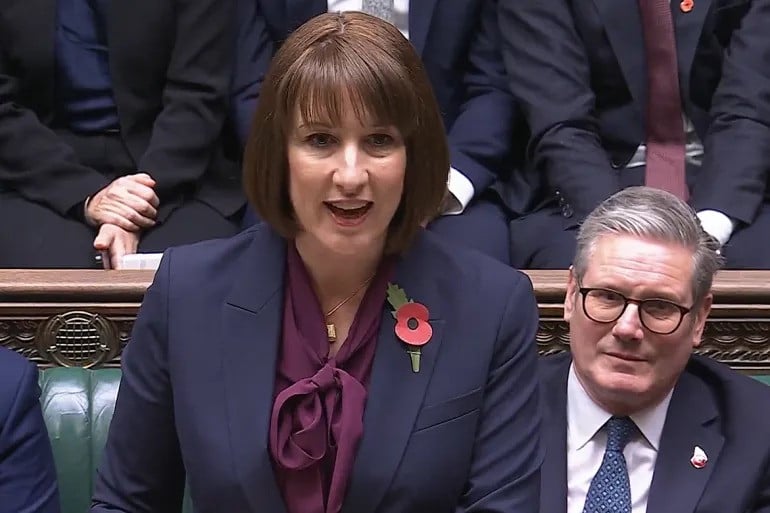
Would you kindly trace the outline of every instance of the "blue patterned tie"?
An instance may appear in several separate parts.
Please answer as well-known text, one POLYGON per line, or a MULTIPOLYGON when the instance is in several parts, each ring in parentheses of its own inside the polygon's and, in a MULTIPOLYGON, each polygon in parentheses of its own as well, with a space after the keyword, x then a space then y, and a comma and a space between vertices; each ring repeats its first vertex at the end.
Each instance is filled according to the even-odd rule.
POLYGON ((627 417, 613 417, 606 422, 607 442, 606 451, 598 471, 592 480, 586 498, 583 513, 631 513, 631 499, 629 478, 625 459, 623 453, 623 449, 630 439, 636 428, 632 420, 627 417))

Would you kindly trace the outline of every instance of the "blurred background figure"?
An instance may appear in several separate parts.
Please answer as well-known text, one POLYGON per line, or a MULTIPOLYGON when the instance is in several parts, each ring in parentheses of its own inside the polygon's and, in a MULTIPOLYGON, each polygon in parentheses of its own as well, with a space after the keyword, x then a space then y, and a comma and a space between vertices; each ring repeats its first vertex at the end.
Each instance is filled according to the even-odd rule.
POLYGON ((162 251, 170 245, 235 234, 245 200, 240 191, 237 144, 224 133, 234 53, 234 0, 44 0, 40 2, 1 2, 0 34, 0 267, 93 267, 95 250, 102 250, 115 267, 125 253, 162 251))

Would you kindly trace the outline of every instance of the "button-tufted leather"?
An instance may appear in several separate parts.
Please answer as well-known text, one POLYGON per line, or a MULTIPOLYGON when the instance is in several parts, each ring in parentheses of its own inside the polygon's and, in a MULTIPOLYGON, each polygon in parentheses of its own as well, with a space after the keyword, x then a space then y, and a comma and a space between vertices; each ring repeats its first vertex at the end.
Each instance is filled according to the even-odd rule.
MULTIPOLYGON (((62 513, 85 513, 89 510, 93 478, 103 451, 112 417, 121 374, 119 369, 105 369, 91 370, 79 368, 52 368, 40 371, 41 403, 54 454, 58 477, 62 513)), ((193 513, 189 498, 185 493, 184 513, 193 513)))

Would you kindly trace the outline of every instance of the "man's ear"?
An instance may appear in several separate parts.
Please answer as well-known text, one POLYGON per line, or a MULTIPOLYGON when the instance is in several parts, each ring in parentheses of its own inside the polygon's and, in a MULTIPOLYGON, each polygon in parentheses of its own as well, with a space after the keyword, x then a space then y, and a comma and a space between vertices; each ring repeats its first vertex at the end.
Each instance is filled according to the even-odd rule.
POLYGON ((570 266, 566 291, 564 301, 564 316, 563 314, 564 321, 569 322, 574 311, 576 303, 576 295, 578 287, 577 280, 573 266, 570 266))
POLYGON ((701 303, 696 312, 693 312, 695 316, 695 323, 692 335, 693 336, 692 345, 694 347, 698 347, 701 343, 706 321, 709 315, 713 301, 713 297, 712 293, 708 293, 701 303))

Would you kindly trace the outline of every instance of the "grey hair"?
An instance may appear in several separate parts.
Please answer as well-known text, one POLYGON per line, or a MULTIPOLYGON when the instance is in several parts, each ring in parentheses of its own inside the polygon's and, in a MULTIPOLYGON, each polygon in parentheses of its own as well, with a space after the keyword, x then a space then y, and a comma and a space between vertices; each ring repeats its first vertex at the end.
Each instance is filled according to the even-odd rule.
POLYGON ((684 202, 672 194, 655 188, 640 186, 627 188, 613 195, 604 201, 586 217, 579 230, 577 237, 577 249, 573 264, 573 272, 579 280, 583 277, 587 269, 588 261, 599 239, 607 235, 630 235, 659 242, 679 244, 693 252, 692 293, 695 305, 699 305, 711 289, 714 276, 723 264, 723 259, 718 252, 719 243, 704 231, 694 211, 684 202))

